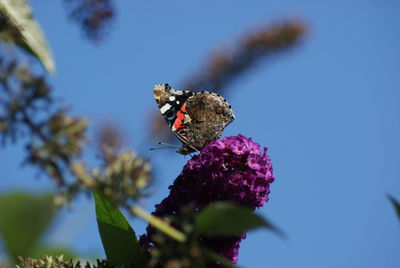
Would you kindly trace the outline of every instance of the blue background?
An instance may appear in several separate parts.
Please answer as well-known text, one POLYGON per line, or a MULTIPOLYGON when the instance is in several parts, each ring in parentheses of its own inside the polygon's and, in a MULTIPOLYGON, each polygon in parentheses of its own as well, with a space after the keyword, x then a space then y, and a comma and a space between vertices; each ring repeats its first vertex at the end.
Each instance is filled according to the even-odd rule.
MULTIPOLYGON (((57 73, 51 80, 55 90, 54 94, 70 105, 72 114, 87 117, 91 122, 91 131, 105 120, 117 123, 125 133, 126 148, 141 148, 141 154, 150 157, 154 168, 155 182, 152 190, 153 196, 141 203, 149 211, 168 194, 167 187, 179 173, 188 158, 171 152, 146 150, 155 144, 147 144, 149 133, 151 116, 157 109, 152 94, 153 84, 168 82, 178 89, 186 77, 200 69, 209 54, 219 48, 234 46, 238 38, 250 30, 287 18, 302 18, 308 25, 308 32, 302 43, 294 49, 262 64, 236 81, 224 94, 235 110, 236 119, 225 131, 225 135, 243 134, 268 147, 273 163, 276 180, 271 187, 270 200, 260 211, 288 234, 286 241, 267 231, 252 231, 241 245, 239 264, 248 267, 400 267, 400 225, 393 208, 385 195, 389 193, 400 199, 400 167, 399 163, 400 141, 400 36, 399 27, 400 2, 395 0, 337 1, 230 1, 226 0, 180 1, 117 1, 117 18, 108 37, 102 45, 95 46, 85 41, 77 25, 69 21, 61 1, 31 1, 36 16, 44 30, 55 56, 57 73)), ((47 244, 68 246, 84 256, 93 255, 104 256, 97 230, 92 200, 81 196, 71 210, 64 209, 46 237, 47 244)), ((55 190, 52 182, 44 177, 35 178, 35 169, 20 166, 24 153, 23 146, 19 144, 0 149, 0 190, 3 194, 20 188, 33 192, 55 190)), ((131 222, 138 234, 143 233, 146 225, 140 220, 132 218, 131 222)))

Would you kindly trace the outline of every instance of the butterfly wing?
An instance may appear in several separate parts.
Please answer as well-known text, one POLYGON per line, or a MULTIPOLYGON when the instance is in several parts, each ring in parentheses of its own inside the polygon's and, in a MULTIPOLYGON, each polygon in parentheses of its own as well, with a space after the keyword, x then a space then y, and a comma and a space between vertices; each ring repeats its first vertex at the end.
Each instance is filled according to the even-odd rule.
POLYGON ((173 130, 176 119, 180 120, 182 116, 180 111, 182 110, 187 99, 195 93, 188 91, 180 91, 172 89, 168 84, 159 84, 154 87, 154 97, 156 101, 162 115, 167 122, 169 127, 173 130), (180 116, 180 118, 177 117, 180 116))
POLYGON ((219 138, 222 134, 226 126, 234 120, 234 114, 229 104, 222 96, 211 92, 206 91, 197 93, 186 100, 186 113, 184 122, 185 136, 186 141, 183 147, 177 152, 184 154, 200 150, 202 148, 212 141, 219 138))
POLYGON ((154 87, 154 97, 157 103, 161 113, 167 122, 172 131, 183 144, 182 148, 178 152, 182 154, 187 154, 193 152, 198 151, 211 141, 220 137, 225 127, 234 120, 234 115, 230 105, 220 95, 210 92, 205 91, 196 93, 189 91, 180 91, 172 89, 168 84, 161 84, 154 87))

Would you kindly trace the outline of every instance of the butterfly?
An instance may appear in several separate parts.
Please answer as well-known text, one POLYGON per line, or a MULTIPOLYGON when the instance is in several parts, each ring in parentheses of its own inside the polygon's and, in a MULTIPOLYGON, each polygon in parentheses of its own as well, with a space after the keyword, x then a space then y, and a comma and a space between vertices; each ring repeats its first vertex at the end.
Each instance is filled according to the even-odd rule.
POLYGON ((196 92, 173 90, 169 84, 159 84, 154 86, 154 97, 162 115, 165 119, 169 127, 183 145, 177 152, 185 155, 193 152, 197 152, 210 142, 220 137, 225 127, 233 121, 235 117, 231 106, 221 95, 207 91, 196 92))

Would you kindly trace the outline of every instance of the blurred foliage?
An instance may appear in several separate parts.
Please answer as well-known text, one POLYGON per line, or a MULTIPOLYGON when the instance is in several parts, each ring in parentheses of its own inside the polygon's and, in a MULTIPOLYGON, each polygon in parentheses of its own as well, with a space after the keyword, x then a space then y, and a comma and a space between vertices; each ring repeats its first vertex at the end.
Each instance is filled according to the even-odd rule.
POLYGON ((58 256, 62 255, 66 259, 76 259, 78 255, 77 253, 68 248, 66 248, 62 246, 48 246, 41 244, 32 249, 32 252, 28 255, 32 258, 44 258, 47 256, 58 256))
POLYGON ((179 242, 152 226, 151 241, 141 240, 143 248, 149 258, 147 265, 143 264, 144 259, 143 252, 139 251, 135 233, 117 206, 110 200, 101 194, 95 193, 97 221, 108 261, 115 265, 123 265, 127 267, 235 267, 230 261, 210 250, 207 243, 214 240, 206 240, 203 236, 215 237, 215 241, 219 241, 219 237, 225 239, 227 235, 235 235, 253 229, 261 227, 276 231, 271 224, 261 217, 253 213, 250 209, 223 202, 216 202, 198 213, 194 213, 193 207, 189 205, 183 208, 181 213, 167 216, 165 220, 184 232, 186 240, 179 242), (232 221, 241 218, 237 224, 232 224, 232 221), (204 230, 224 230, 213 232, 207 232, 204 230), (206 223, 206 227, 201 223, 206 223))
MULTIPOLYGON (((151 227, 147 227, 149 237, 141 236, 141 242, 149 257, 148 267, 196 267, 200 268, 211 267, 236 267, 227 259, 209 249, 209 246, 204 238, 201 234, 202 230, 197 228, 195 224, 194 225, 196 213, 194 213, 194 207, 189 204, 181 208, 180 212, 174 215, 167 215, 163 217, 164 220, 183 232, 187 238, 184 242, 178 242, 165 234, 151 227)), ((225 221, 221 221, 222 224, 227 225, 231 223, 228 217, 225 221)))
POLYGON ((105 34, 107 29, 111 23, 115 13, 113 5, 111 0, 64 0, 69 14, 70 18, 80 24, 86 36, 89 40, 97 42, 101 41, 105 34))
POLYGON ((40 240, 54 219, 56 214, 55 208, 52 202, 54 196, 50 194, 36 196, 20 192, 17 192, 0 196, 0 235, 3 241, 8 254, 10 262, 16 262, 19 256, 28 257, 26 256, 39 257, 46 255, 42 253, 67 254, 70 258, 75 255, 67 249, 50 249, 43 245, 40 240))
POLYGON ((27 65, 19 64, 14 60, 10 60, 4 57, 0 59, 0 136, 3 146, 7 140, 16 141, 17 137, 25 136, 29 138, 26 147, 28 154, 25 162, 36 166, 41 170, 53 178, 60 187, 67 185, 66 171, 72 159, 80 155, 82 149, 86 124, 85 120, 71 117, 66 115, 66 108, 56 108, 55 101, 51 95, 51 89, 44 76, 37 75, 31 71, 27 65))
POLYGON ((51 52, 44 35, 38 23, 35 21, 30 7, 26 0, 0 0, 0 40, 1 40, 11 43, 15 43, 28 53, 38 58, 48 72, 53 74, 55 71, 55 64, 51 52))
POLYGON ((84 265, 80 264, 80 261, 73 261, 70 259, 66 258, 62 255, 54 255, 52 256, 47 256, 43 258, 39 259, 29 258, 23 259, 25 258, 19 258, 20 262, 16 267, 19 268, 112 268, 110 267, 118 268, 114 266, 109 266, 106 260, 97 260, 97 263, 93 265, 87 262, 84 265))
MULTIPOLYGON (((68 110, 55 100, 52 96, 52 89, 48 84, 44 75, 36 74, 29 66, 22 63, 21 59, 7 54, 5 49, 0 52, 0 138, 2 147, 10 141, 24 140, 27 156, 24 163, 34 166, 41 172, 49 176, 57 184, 58 192, 55 200, 57 205, 61 205, 72 200, 78 193, 96 191, 103 194, 133 213, 139 210, 133 205, 137 199, 145 195, 151 178, 150 166, 147 160, 140 157, 133 151, 117 152, 118 139, 112 133, 101 135, 99 144, 101 164, 87 170, 81 154, 87 140, 85 136, 87 121, 83 119, 67 115, 68 110)), ((81 1, 76 15, 83 14, 86 8, 95 17, 108 7, 109 1, 81 1)), ((22 49, 26 48, 18 41, 19 35, 10 35, 11 43, 22 49)), ((88 27, 99 30, 101 26, 90 20, 83 19, 88 27)), ((2 13, 1 22, 10 21, 10 16, 2 13)), ((0 27, 3 31, 11 31, 12 27, 0 27)), ((0 49, 7 48, 4 44, 0 49)))
MULTIPOLYGON (((230 84, 257 66, 261 64, 264 59, 272 59, 272 57, 287 51, 300 43, 306 32, 306 26, 304 22, 297 20, 291 20, 264 26, 255 30, 250 34, 247 33, 239 38, 237 42, 231 42, 238 45, 228 48, 223 48, 214 53, 201 70, 197 73, 188 77, 179 90, 191 90, 196 91, 207 90, 219 93, 228 89, 230 84)), ((175 137, 167 127, 165 121, 159 114, 159 112, 155 112, 152 117, 152 129, 153 137, 159 140, 167 138, 169 142, 175 141, 175 137)))
POLYGON ((139 198, 147 195, 146 190, 151 180, 151 167, 147 160, 140 157, 133 151, 124 151, 121 153, 116 153, 119 142, 116 138, 119 134, 111 135, 106 135, 106 132, 115 133, 115 130, 106 129, 101 131, 104 135, 100 135, 99 145, 100 147, 100 157, 102 161, 102 166, 93 168, 88 172, 83 162, 77 162, 71 165, 72 174, 77 178, 81 185, 93 190, 96 190, 104 194, 118 204, 128 206, 139 198))
POLYGON ((179 242, 150 226, 147 229, 147 236, 141 236, 140 241, 145 251, 149 257, 149 267, 236 267, 226 258, 218 254, 213 250, 216 245, 229 250, 233 246, 232 241, 241 242, 237 238, 242 237, 245 232, 259 228, 264 228, 282 236, 283 234, 279 229, 275 227, 264 218, 254 213, 251 209, 227 202, 214 202, 200 211, 189 204, 181 208, 179 213, 164 215, 163 219, 184 233, 186 238, 185 241, 179 242))
MULTIPOLYGON (((0 139, 2 147, 9 142, 24 141, 27 155, 24 162, 35 167, 54 181, 59 191, 55 199, 58 206, 70 201, 80 192, 96 192, 107 200, 148 221, 153 229, 150 246, 146 251, 150 259, 149 267, 218 267, 233 266, 227 260, 208 250, 203 240, 204 230, 196 229, 194 211, 190 204, 179 213, 161 219, 149 214, 136 205, 139 198, 147 195, 147 189, 151 181, 151 168, 149 162, 132 151, 119 152, 120 139, 113 128, 104 128, 99 137, 99 164, 89 168, 82 157, 82 152, 87 144, 86 130, 88 123, 85 119, 68 115, 68 109, 56 101, 52 96, 52 90, 46 80, 46 76, 37 73, 30 67, 17 58, 12 57, 0 50, 0 139)), ((236 47, 218 52, 209 60, 203 71, 187 80, 185 89, 205 89, 219 91, 266 57, 284 51, 298 43, 305 31, 305 25, 298 21, 291 21, 263 28, 242 38, 236 47)), ((47 196, 42 199, 17 194, 9 200, 5 197, 0 202, 0 230, 12 260, 16 261, 18 255, 36 257, 41 259, 21 258, 19 267, 109 267, 106 261, 98 261, 96 265, 87 264, 82 266, 79 262, 65 261, 63 257, 43 257, 43 248, 39 240, 54 216, 54 209, 49 207, 51 197, 47 196)), ((0 42, 6 41, 17 46, 22 51, 35 55, 51 73, 54 68, 50 52, 25 0, 0 0, 0 42)), ((89 40, 97 41, 101 40, 115 13, 111 0, 64 0, 71 18, 81 24, 85 34, 89 40)), ((221 212, 213 216, 201 216, 205 218, 213 217, 218 221, 210 221, 213 225, 229 224, 235 214, 244 215, 233 209, 221 219, 221 212)), ((113 226, 121 227, 115 220, 126 223, 117 206, 112 207, 119 212, 112 215, 105 213, 97 219, 103 224, 110 218, 113 226)), ((121 250, 125 240, 104 239, 104 248, 111 242, 114 250, 121 250)), ((254 222, 246 227, 250 229, 261 225, 269 226, 267 222, 249 217, 254 222)), ((100 231, 111 233, 117 230, 102 226, 100 231)), ((159 114, 154 124, 155 128, 160 125, 157 120, 164 122, 159 114)), ((158 129, 155 134, 161 135, 158 129)), ((132 228, 125 224, 124 228, 132 228)))
POLYGON ((219 201, 221 202, 215 202, 204 209, 195 217, 195 227, 198 232, 203 235, 209 236, 232 235, 237 235, 248 231, 249 230, 257 228, 264 228, 283 236, 283 234, 280 230, 267 220, 261 216, 256 214, 250 209, 246 207, 236 205, 232 203, 219 201))
POLYGON ((388 198, 391 202, 394 208, 399 219, 400 221, 400 204, 393 196, 389 195, 387 195, 388 198))
MULTIPOLYGON (((81 152, 86 141, 85 136, 86 120, 66 116, 66 108, 57 108, 55 101, 51 96, 51 90, 44 77, 35 75, 28 66, 19 64, 15 61, 0 57, 0 137, 4 146, 9 140, 14 142, 20 138, 27 138, 26 148, 28 156, 24 162, 34 166, 49 176, 57 184, 59 192, 56 198, 56 203, 60 205, 71 200, 81 191, 96 191, 103 194, 132 213, 146 220, 152 219, 148 215, 134 205, 137 199, 146 195, 146 191, 151 179, 151 169, 148 161, 138 156, 135 152, 129 151, 118 153, 118 136, 110 128, 101 132, 99 139, 101 165, 88 170, 81 158, 81 152)), ((18 248, 17 252, 21 252, 18 248)))
POLYGON ((118 151, 120 150, 125 140, 124 139, 122 131, 119 127, 119 126, 113 123, 114 122, 105 121, 101 123, 101 124, 96 130, 95 136, 96 141, 96 145, 100 150, 101 151, 107 150, 118 151))
POLYGON ((303 37, 306 31, 306 26, 302 21, 296 20, 291 20, 287 21, 283 21, 279 23, 269 24, 254 30, 249 34, 248 31, 235 42, 236 46, 229 48, 224 48, 216 51, 206 63, 203 69, 197 73, 187 78, 182 87, 184 90, 209 90, 220 93, 228 88, 230 83, 261 63, 261 61, 268 57, 276 56, 277 54, 285 52, 299 44, 303 37))
POLYGON ((87 120, 72 117, 67 115, 67 109, 63 107, 59 108, 51 95, 51 89, 44 76, 36 75, 25 65, 19 64, 15 61, 0 57, 0 138, 3 145, 8 141, 16 141, 20 136, 29 138, 26 144, 27 156, 24 162, 34 166, 52 178, 58 187, 60 195, 56 198, 59 205, 71 200, 82 190, 97 190, 103 192, 118 203, 128 203, 144 195, 144 191, 150 181, 150 166, 146 159, 138 157, 134 151, 127 151, 120 154, 116 152, 118 143, 116 135, 102 135, 99 142, 101 157, 101 166, 87 171, 84 163, 81 159, 81 153, 86 141, 85 135, 87 120))

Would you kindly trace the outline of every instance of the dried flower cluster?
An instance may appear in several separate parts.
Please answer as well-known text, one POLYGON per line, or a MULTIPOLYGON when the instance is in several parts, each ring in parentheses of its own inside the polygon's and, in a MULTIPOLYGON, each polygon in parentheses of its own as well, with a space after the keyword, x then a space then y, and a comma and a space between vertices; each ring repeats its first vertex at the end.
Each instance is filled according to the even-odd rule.
MULTIPOLYGON (((170 192, 169 196, 156 206, 155 216, 164 217, 170 215, 179 215, 183 207, 190 205, 194 211, 198 211, 212 202, 217 201, 228 201, 254 209, 262 206, 268 200, 269 188, 274 179, 272 167, 270 159, 266 153, 267 149, 261 149, 259 145, 248 138, 239 135, 214 141, 202 149, 199 155, 194 156, 185 166, 181 173, 169 188, 170 192)), ((202 244, 209 248, 214 250, 232 261, 236 264, 240 241, 245 237, 245 233, 240 236, 220 238, 202 238, 202 244)), ((148 227, 148 235, 141 238, 142 243, 154 243, 151 238, 155 231, 152 227, 148 227)))
POLYGON ((72 160, 80 155, 84 140, 84 132, 86 128, 86 121, 82 119, 69 117, 65 113, 65 109, 61 108, 56 110, 53 105, 54 101, 50 94, 51 89, 43 76, 36 76, 30 69, 23 65, 19 65, 14 61, 8 62, 2 58, 0 60, 0 134, 3 144, 10 138, 13 142, 19 137, 24 135, 29 137, 29 141, 26 147, 28 154, 26 162, 35 165, 49 175, 54 178, 57 183, 60 187, 66 185, 66 176, 65 172, 72 160))
POLYGON ((47 256, 42 259, 38 259, 28 258, 24 259, 20 256, 20 264, 16 265, 16 268, 72 268, 107 268, 112 267, 106 263, 108 262, 104 260, 96 260, 96 265, 92 265, 88 263, 81 265, 79 261, 75 262, 71 260, 64 260, 63 254, 60 256, 47 256))
POLYGON ((145 195, 145 191, 150 182, 151 174, 151 168, 149 163, 145 159, 138 157, 136 153, 128 151, 117 155, 108 156, 103 169, 95 168, 90 171, 91 172, 86 171, 84 164, 80 162, 74 163, 71 167, 73 175, 77 178, 79 183, 89 189, 100 191, 117 203, 125 207, 129 207, 128 205, 145 195))
POLYGON ((69 14, 71 18, 81 24, 81 26, 89 39, 93 41, 97 41, 101 40, 107 28, 111 22, 114 16, 115 12, 110 0, 64 0, 69 10, 69 14))
MULTIPOLYGON (((239 38, 238 42, 232 42, 238 45, 229 49, 224 48, 216 52, 206 63, 202 70, 192 76, 188 77, 180 88, 196 91, 205 90, 221 93, 222 89, 226 90, 231 82, 261 63, 263 59, 268 58, 289 50, 299 43, 304 35, 306 30, 305 24, 300 21, 288 21, 266 26, 254 31, 252 34, 247 34, 239 38)), ((174 137, 167 128, 163 119, 157 113, 152 116, 152 132, 154 137, 161 138, 169 137, 169 141, 173 141, 174 137)))
POLYGON ((247 34, 238 40, 237 46, 230 49, 224 49, 216 52, 206 64, 205 68, 200 73, 188 78, 184 84, 183 88, 190 90, 211 90, 220 92, 222 89, 226 89, 228 84, 240 75, 257 65, 267 56, 273 56, 277 53, 281 53, 298 44, 305 33, 305 25, 300 21, 288 21, 266 26, 254 31, 251 34, 247 34))
POLYGON ((65 108, 55 108, 55 102, 51 95, 51 89, 43 76, 36 75, 26 66, 0 57, 0 137, 3 145, 9 140, 15 141, 22 136, 29 138, 25 147, 28 155, 25 162, 36 167, 55 181, 59 191, 56 201, 60 205, 72 199, 82 190, 95 190, 100 191, 118 203, 127 206, 139 197, 145 195, 144 191, 150 181, 150 166, 147 161, 133 152, 116 153, 115 148, 117 141, 104 140, 101 151, 103 166, 99 168, 93 168, 89 173, 81 159, 81 152, 85 144, 85 133, 87 122, 83 119, 67 116, 65 108))

